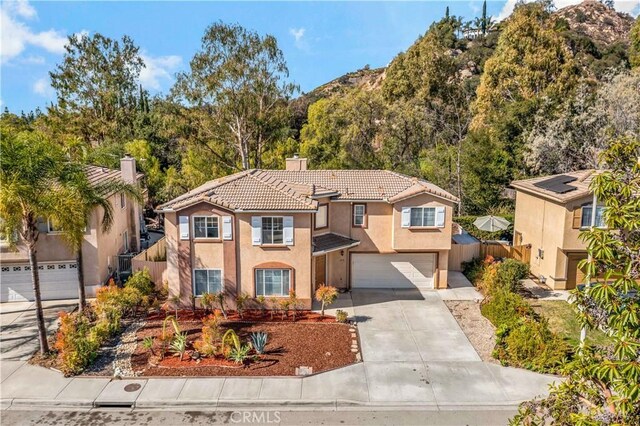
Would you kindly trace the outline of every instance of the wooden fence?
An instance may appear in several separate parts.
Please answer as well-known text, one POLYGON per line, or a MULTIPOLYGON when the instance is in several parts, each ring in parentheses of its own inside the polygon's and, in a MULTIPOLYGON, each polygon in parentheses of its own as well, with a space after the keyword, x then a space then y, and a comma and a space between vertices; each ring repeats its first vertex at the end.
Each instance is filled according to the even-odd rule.
POLYGON ((131 260, 131 264, 133 272, 144 270, 145 268, 149 271, 152 280, 157 286, 162 285, 167 278, 166 275, 167 268, 166 255, 166 239, 163 237, 150 247, 137 255, 131 260))
POLYGON ((481 243, 477 242, 472 244, 452 244, 448 259, 448 266, 449 270, 458 271, 463 271, 462 264, 464 262, 470 261, 476 258, 480 257, 480 244, 481 243))
POLYGON ((484 258, 489 255, 495 258, 512 258, 523 262, 529 264, 531 253, 531 246, 529 245, 512 246, 504 243, 489 243, 485 242, 480 245, 480 257, 484 258))

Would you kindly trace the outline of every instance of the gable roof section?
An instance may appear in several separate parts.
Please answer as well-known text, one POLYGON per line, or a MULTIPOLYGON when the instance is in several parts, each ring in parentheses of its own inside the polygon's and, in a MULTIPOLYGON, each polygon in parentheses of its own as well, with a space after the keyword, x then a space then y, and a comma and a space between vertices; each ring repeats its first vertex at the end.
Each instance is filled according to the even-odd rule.
POLYGON ((253 169, 210 181, 191 191, 173 200, 158 207, 158 210, 179 210, 199 202, 209 202, 236 211, 313 211, 317 209, 316 197, 329 196, 336 200, 382 201, 391 203, 423 193, 428 193, 453 202, 458 202, 456 197, 433 184, 423 180, 384 170, 311 170, 297 171, 253 169))
MULTIPOLYGON (((91 165, 84 166, 85 173, 89 181, 92 186, 96 186, 104 183, 113 181, 122 180, 121 170, 98 166, 91 165)), ((144 175, 141 173, 137 173, 135 178, 139 181, 144 175)))
POLYGON ((510 184, 513 188, 554 201, 562 203, 566 203, 570 201, 582 198, 591 194, 589 187, 593 177, 595 176, 596 171, 592 169, 583 170, 555 175, 538 177, 530 179, 514 181, 510 184), (575 178, 576 179, 563 185, 575 188, 566 192, 558 192, 545 188, 544 182, 554 178, 558 178, 562 176, 575 178))

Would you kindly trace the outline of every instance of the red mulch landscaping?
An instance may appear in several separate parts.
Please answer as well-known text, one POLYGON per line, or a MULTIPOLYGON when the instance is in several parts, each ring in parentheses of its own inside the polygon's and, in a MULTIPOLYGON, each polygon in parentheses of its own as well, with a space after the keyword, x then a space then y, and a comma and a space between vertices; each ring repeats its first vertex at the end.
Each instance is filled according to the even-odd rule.
POLYGON ((312 312, 299 312, 295 321, 282 321, 280 315, 276 315, 272 321, 269 313, 263 315, 259 312, 244 313, 242 321, 236 313, 229 314, 227 320, 220 323, 223 332, 232 327, 245 344, 248 340, 251 332, 267 332, 268 338, 265 353, 245 365, 239 365, 222 357, 202 358, 198 361, 191 359, 192 344, 201 334, 203 311, 180 311, 178 316, 180 329, 188 334, 188 346, 183 361, 168 351, 164 360, 150 354, 140 343, 147 336, 157 337, 161 334, 164 313, 150 315, 147 319, 147 324, 137 332, 138 345, 131 359, 134 371, 142 371, 141 376, 294 376, 296 368, 301 366, 312 367, 314 373, 348 365, 356 361, 355 355, 351 350, 352 338, 347 324, 336 323, 334 317, 324 317, 312 312))

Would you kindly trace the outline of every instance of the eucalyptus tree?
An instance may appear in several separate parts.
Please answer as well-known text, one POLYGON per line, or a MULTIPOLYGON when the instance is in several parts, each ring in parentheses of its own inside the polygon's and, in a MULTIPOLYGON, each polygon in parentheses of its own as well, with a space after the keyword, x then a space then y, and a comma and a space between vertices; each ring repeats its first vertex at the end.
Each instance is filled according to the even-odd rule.
POLYGON ((82 211, 78 207, 79 191, 74 183, 83 175, 81 167, 68 161, 59 145, 53 143, 37 132, 25 131, 18 132, 14 127, 2 126, 0 130, 0 213, 2 233, 12 246, 16 246, 19 241, 27 248, 34 294, 40 351, 43 355, 49 351, 42 307, 37 252, 37 243, 39 235, 38 220, 45 219, 60 223, 64 222, 74 228, 83 226, 85 219, 82 211))
POLYGON ((213 161, 221 164, 230 171, 262 167, 263 155, 274 147, 277 142, 286 140, 290 132, 289 127, 290 116, 287 102, 298 88, 288 80, 289 72, 283 55, 274 36, 268 35, 262 36, 239 25, 219 22, 208 27, 202 39, 202 46, 190 62, 189 70, 178 74, 172 94, 177 101, 186 106, 193 128, 191 139, 208 153, 213 161))

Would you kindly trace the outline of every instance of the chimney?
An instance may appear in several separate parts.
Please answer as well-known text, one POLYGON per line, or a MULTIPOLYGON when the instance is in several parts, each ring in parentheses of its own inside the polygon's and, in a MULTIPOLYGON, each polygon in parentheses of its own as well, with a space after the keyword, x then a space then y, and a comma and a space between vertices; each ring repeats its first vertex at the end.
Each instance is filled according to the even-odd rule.
POLYGON ((307 158, 299 158, 298 154, 294 154, 293 158, 287 158, 286 161, 286 170, 289 171, 303 171, 307 170, 307 158))
POLYGON ((137 183, 136 174, 137 174, 136 167, 136 163, 135 159, 131 155, 127 153, 120 161, 121 173, 122 178, 126 183, 133 184, 137 183))

